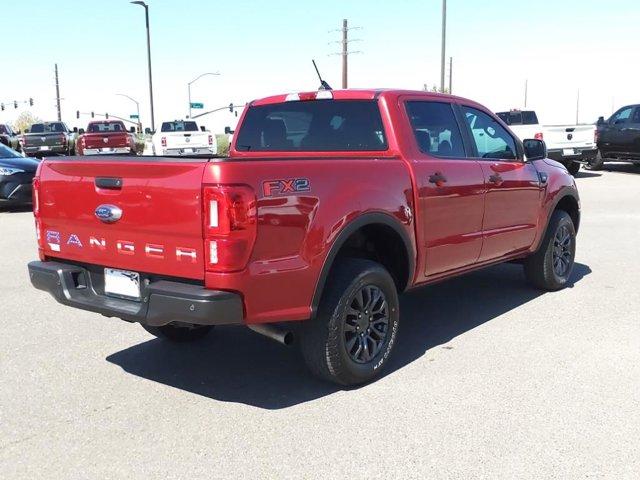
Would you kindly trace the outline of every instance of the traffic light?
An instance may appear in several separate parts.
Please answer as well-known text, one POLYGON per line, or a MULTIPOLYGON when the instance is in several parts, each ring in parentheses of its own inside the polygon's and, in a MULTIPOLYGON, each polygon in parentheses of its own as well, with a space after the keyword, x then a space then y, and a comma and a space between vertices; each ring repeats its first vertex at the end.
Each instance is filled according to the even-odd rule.
POLYGON ((78 109, 76 112, 76 118, 79 119, 80 117, 80 113, 78 109))
POLYGON ((3 111, 5 110, 5 106, 4 103, 1 103, 0 106, 0 110, 3 111))
POLYGON ((18 107, 18 102, 14 100, 14 109, 17 109, 18 107))
POLYGON ((91 118, 94 118, 94 113, 92 110, 91 114, 91 118))
POLYGON ((109 114, 107 113, 105 113, 105 118, 108 119, 109 119, 109 114))
POLYGON ((230 103, 229 106, 229 110, 232 114, 234 110, 234 106, 233 103, 230 103))
POLYGON ((30 96, 29 101, 29 105, 32 106, 34 105, 33 97, 32 99, 30 96))

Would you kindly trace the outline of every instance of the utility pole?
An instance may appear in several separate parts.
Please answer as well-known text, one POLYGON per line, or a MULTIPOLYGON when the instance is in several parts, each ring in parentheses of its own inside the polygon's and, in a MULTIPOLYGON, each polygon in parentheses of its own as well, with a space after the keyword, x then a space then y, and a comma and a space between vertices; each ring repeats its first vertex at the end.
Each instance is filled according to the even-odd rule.
POLYGON ((342 88, 346 90, 348 83, 348 23, 347 19, 343 19, 342 38, 342 88))
POLYGON ((358 29, 361 27, 348 27, 348 20, 343 18, 343 25, 341 30, 334 30, 331 32, 338 31, 342 32, 342 38, 340 41, 330 42, 328 43, 341 43, 341 52, 332 54, 333 55, 341 55, 342 59, 342 88, 344 89, 348 88, 348 56, 352 54, 361 53, 360 51, 349 51, 348 45, 351 42, 361 41, 358 39, 349 39, 348 34, 349 30, 358 29))
POLYGON ((155 121, 154 110, 153 91, 152 76, 151 57, 150 36, 149 13, 149 7, 144 1, 140 0, 132 1, 130 3, 142 6, 145 10, 145 24, 146 28, 147 48, 148 72, 149 93, 150 101, 151 124, 151 128, 155 133, 155 121))
POLYGON ((452 66, 453 64, 452 57, 450 57, 449 66, 449 89, 448 93, 451 94, 452 94, 452 74, 453 76, 452 66))
POLYGON ((527 106, 528 88, 528 79, 525 80, 524 98, 524 107, 526 110, 527 106))
POLYGON ((446 0, 443 0, 442 5, 442 33, 441 56, 441 78, 440 91, 444 93, 445 85, 445 67, 446 45, 446 11, 447 9, 446 4, 446 0))
POLYGON ((55 79, 56 93, 57 115, 58 121, 62 121, 61 112, 61 108, 59 84, 58 69, 57 62, 55 65, 55 79))

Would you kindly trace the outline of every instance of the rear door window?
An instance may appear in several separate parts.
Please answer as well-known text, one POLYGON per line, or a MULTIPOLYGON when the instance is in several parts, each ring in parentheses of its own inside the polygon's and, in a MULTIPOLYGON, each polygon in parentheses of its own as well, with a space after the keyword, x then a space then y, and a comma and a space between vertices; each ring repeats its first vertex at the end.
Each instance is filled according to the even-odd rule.
POLYGON ((363 100, 317 100, 313 101, 297 101, 250 107, 237 135, 236 149, 241 151, 387 151, 387 142, 377 101, 363 100))
POLYGON ((434 156, 448 158, 466 158, 462 136, 451 104, 442 102, 424 101, 407 101, 407 110, 416 141, 421 152, 434 156))

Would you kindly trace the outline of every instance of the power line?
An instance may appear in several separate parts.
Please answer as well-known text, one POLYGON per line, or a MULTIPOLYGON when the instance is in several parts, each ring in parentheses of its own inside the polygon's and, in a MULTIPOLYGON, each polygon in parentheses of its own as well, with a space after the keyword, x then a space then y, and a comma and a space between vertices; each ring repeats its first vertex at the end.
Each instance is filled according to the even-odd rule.
POLYGON ((342 32, 342 40, 338 41, 330 42, 330 44, 337 43, 341 43, 342 48, 341 52, 332 53, 331 55, 342 55, 342 88, 344 89, 348 88, 348 55, 362 53, 361 51, 350 51, 348 47, 349 43, 354 42, 361 41, 361 39, 349 39, 348 34, 349 30, 357 30, 362 28, 360 27, 348 27, 348 20, 343 18, 343 25, 341 29, 331 30, 330 33, 335 32, 342 32))

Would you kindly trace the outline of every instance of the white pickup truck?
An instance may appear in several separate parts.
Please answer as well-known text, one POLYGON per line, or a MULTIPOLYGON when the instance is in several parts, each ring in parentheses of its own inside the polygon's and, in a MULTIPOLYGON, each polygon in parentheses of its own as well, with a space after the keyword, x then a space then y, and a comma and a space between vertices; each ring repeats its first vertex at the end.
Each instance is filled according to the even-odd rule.
POLYGON ((214 136, 209 132, 205 131, 203 127, 199 128, 196 122, 191 120, 177 120, 162 123, 160 131, 155 133, 152 138, 153 155, 172 156, 211 155, 216 153, 216 145, 214 145, 214 136))
POLYGON ((497 114, 521 140, 534 138, 544 140, 547 147, 548 157, 562 163, 573 176, 579 171, 581 162, 586 164, 597 156, 596 135, 596 127, 592 125, 568 125, 546 126, 540 125, 535 111, 529 110, 511 110, 504 112, 497 112, 497 114))

